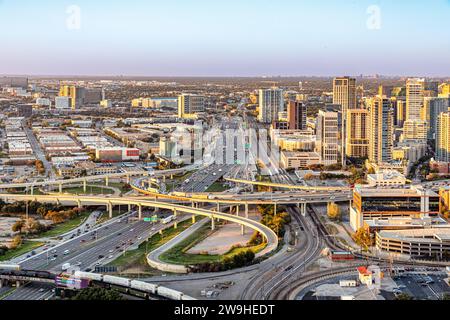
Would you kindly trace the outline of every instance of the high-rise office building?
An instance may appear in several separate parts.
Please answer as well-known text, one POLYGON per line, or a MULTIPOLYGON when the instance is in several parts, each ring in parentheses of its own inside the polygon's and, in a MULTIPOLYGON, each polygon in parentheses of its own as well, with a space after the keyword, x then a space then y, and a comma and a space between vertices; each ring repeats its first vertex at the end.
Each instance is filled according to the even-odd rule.
POLYGON ((364 158, 368 157, 369 149, 369 113, 367 109, 349 109, 347 112, 346 144, 346 148, 345 148, 347 157, 360 158, 364 158))
POLYGON ((446 113, 441 113, 438 117, 437 139, 436 144, 436 160, 444 162, 450 162, 450 112, 444 112, 446 113))
POLYGON ((406 119, 406 99, 403 97, 396 97, 394 102, 392 103, 395 103, 395 106, 394 111, 395 109, 394 123, 397 127, 402 128, 406 119))
POLYGON ((392 160, 393 142, 393 113, 391 101, 384 97, 377 96, 371 99, 369 109, 370 116, 369 147, 369 161, 373 163, 379 164, 384 162, 388 162, 392 160))
POLYGON ((259 90, 259 108, 258 121, 262 123, 269 124, 275 121, 278 121, 278 115, 280 111, 283 111, 284 107, 283 89, 271 88, 273 89, 265 89, 259 90))
POLYGON ((333 104, 340 105, 341 107, 342 118, 341 139, 342 146, 341 147, 343 151, 342 154, 342 165, 345 166, 345 156, 347 152, 345 151, 346 135, 346 130, 347 126, 346 122, 347 118, 347 110, 357 108, 357 100, 356 79, 349 77, 336 77, 333 82, 333 104))
POLYGON ((348 109, 357 109, 356 92, 356 79, 348 77, 339 77, 334 79, 333 84, 333 104, 337 104, 341 105, 343 115, 345 116, 348 109))
POLYGON ((86 90, 83 88, 67 85, 62 85, 60 88, 59 96, 62 97, 70 97, 71 99, 71 109, 74 110, 78 108, 84 104, 86 90))
POLYGON ((419 79, 415 78, 413 79, 408 79, 406 85, 406 120, 420 120, 421 118, 422 110, 424 105, 424 101, 425 79, 419 79))
POLYGON ((339 138, 340 136, 339 118, 340 116, 339 112, 330 111, 326 111, 320 110, 318 115, 317 122, 317 138, 316 151, 320 154, 321 158, 321 163, 325 165, 330 165, 339 163, 341 160, 340 152, 341 142, 339 138))
POLYGON ((196 114, 200 112, 204 112, 205 108, 205 97, 203 96, 191 94, 181 94, 178 99, 178 118, 186 118, 195 117, 196 114))
POLYGON ((438 98, 434 97, 432 98, 426 97, 424 103, 424 117, 427 122, 427 132, 428 130, 427 136, 429 140, 436 140, 438 118, 439 114, 443 112, 447 112, 450 107, 450 97, 446 98, 438 98))
POLYGON ((288 111, 287 111, 289 127, 290 130, 306 130, 307 120, 307 110, 306 105, 299 101, 296 101, 290 100, 288 104, 288 111))

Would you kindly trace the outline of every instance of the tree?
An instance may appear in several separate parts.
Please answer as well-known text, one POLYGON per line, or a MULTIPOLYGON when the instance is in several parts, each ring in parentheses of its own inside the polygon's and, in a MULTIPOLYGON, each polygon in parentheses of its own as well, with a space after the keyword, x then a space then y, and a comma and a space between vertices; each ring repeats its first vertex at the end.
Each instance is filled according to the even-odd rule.
POLYGON ((397 295, 395 299, 398 300, 413 300, 413 298, 409 295, 406 293, 402 293, 398 295, 397 295))
POLYGON ((353 236, 353 240, 362 248, 365 250, 368 250, 372 243, 371 236, 369 230, 366 228, 361 228, 357 230, 357 231, 353 236))
POLYGON ((341 218, 341 208, 335 203, 329 203, 327 209, 327 213, 329 218, 333 220, 340 220, 341 218))
POLYGON ((13 232, 21 232, 24 226, 24 220, 20 220, 16 222, 15 222, 12 227, 13 228, 11 228, 13 232))
POLYGON ((21 244, 22 246, 22 237, 18 235, 14 237, 11 244, 11 248, 14 249, 20 246, 21 244))
POLYGON ((117 301, 124 300, 120 293, 115 290, 108 290, 104 288, 86 288, 77 293, 72 299, 73 300, 86 301, 117 301))

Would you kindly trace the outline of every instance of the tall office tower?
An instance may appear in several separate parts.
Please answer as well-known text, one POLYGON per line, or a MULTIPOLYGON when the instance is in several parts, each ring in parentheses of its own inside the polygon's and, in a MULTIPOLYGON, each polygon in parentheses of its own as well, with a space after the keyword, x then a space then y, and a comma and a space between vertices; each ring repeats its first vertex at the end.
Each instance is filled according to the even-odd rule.
POLYGON ((439 114, 443 112, 447 112, 450 107, 450 97, 446 98, 435 98, 437 97, 432 98, 426 97, 424 103, 424 120, 427 121, 427 132, 428 130, 427 136, 429 140, 436 140, 438 118, 439 114))
POLYGON ((392 106, 390 100, 383 97, 377 96, 372 99, 369 108, 370 117, 369 152, 369 161, 378 164, 392 160, 393 142, 393 115, 392 106))
POLYGON ((60 88, 59 96, 62 97, 70 97, 71 99, 71 109, 74 110, 78 108, 84 104, 84 102, 86 91, 84 88, 76 87, 77 86, 62 85, 60 88))
POLYGON ((181 94, 178 99, 178 118, 191 118, 195 117, 196 113, 204 112, 205 108, 205 98, 204 96, 189 94, 181 94))
POLYGON ((357 109, 356 92, 356 79, 348 77, 339 77, 334 79, 333 84, 333 104, 338 104, 342 106, 342 110, 344 117, 348 109, 357 109))
POLYGON ((342 165, 345 166, 345 154, 346 156, 345 145, 346 138, 345 136, 346 132, 346 128, 347 110, 357 108, 356 87, 356 79, 348 77, 336 77, 333 82, 333 104, 341 105, 342 119, 342 133, 341 131, 342 141, 341 140, 343 152, 342 155, 342 165))
POLYGON ((424 103, 424 99, 425 81, 424 79, 419 79, 416 78, 412 79, 408 79, 406 85, 406 120, 421 120, 421 114, 424 103))
POLYGON ((346 140, 346 148, 345 148, 347 157, 358 158, 364 158, 368 157, 369 151, 369 113, 367 109, 352 109, 347 111, 347 117, 346 140))
POLYGON ((450 162, 450 112, 444 112, 446 113, 441 113, 438 117, 437 139, 436 148, 436 160, 444 162, 450 162))
POLYGON ((279 112, 284 110, 283 90, 275 88, 270 89, 265 89, 259 90, 259 110, 258 121, 262 123, 269 124, 273 122, 278 120, 278 116, 279 112))
POLYGON ((401 128, 403 127, 404 123, 406 120, 406 102, 405 98, 401 97, 397 97, 395 101, 395 107, 394 109, 396 113, 395 120, 394 124, 398 127, 401 128))
POLYGON ((330 165, 339 163, 341 161, 340 150, 341 142, 339 138, 340 137, 339 116, 340 118, 339 112, 330 111, 326 111, 320 110, 318 115, 317 122, 317 138, 316 151, 320 154, 321 158, 321 163, 325 165, 330 165))
POLYGON ((408 120, 404 122, 403 135, 403 140, 427 140, 427 122, 423 120, 408 120))
POLYGON ((292 130, 306 130, 307 120, 307 110, 306 105, 299 101, 296 101, 290 100, 288 104, 288 112, 287 110, 288 117, 289 129, 292 130))

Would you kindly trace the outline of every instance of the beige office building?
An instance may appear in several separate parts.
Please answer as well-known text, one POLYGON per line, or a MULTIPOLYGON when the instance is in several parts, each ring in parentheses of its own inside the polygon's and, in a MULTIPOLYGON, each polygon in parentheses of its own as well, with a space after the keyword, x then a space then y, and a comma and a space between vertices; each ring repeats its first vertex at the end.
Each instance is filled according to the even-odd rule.
POLYGON ((406 85, 406 120, 422 120, 422 111, 424 103, 425 79, 419 79, 415 78, 413 79, 408 79, 406 85))
POLYGON ((205 97, 203 96, 191 94, 184 94, 179 96, 178 101, 178 118, 194 118, 197 113, 204 112, 205 108, 205 97))
POLYGON ((364 109, 351 109, 347 111, 346 146, 346 153, 347 157, 360 158, 364 158, 368 157, 369 151, 369 114, 368 110, 364 109))
POLYGON ((442 162, 450 162, 450 112, 444 112, 446 113, 441 113, 438 117, 437 139, 436 144, 436 160, 442 162))
POLYGON ((320 110, 317 120, 317 138, 316 151, 320 154, 321 158, 322 164, 326 165, 330 165, 339 163, 341 159, 340 150, 341 140, 340 142, 339 117, 339 113, 337 112, 320 110))

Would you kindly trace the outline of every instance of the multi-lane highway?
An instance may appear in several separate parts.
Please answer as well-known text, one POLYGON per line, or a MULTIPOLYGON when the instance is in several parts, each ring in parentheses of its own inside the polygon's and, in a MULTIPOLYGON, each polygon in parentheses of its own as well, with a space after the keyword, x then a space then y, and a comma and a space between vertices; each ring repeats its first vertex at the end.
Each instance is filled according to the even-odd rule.
POLYGON ((49 284, 26 283, 25 285, 16 289, 6 296, 3 300, 8 301, 22 301, 26 300, 29 301, 48 300, 54 296, 54 286, 49 284))
POLYGON ((135 248, 160 230, 168 227, 172 225, 152 224, 148 222, 141 221, 137 221, 137 212, 131 212, 92 229, 76 237, 51 248, 37 255, 25 260, 20 263, 23 269, 30 270, 43 270, 59 272, 64 264, 68 263, 72 266, 78 267, 83 270, 92 270, 97 266, 104 265, 114 260, 131 248, 135 248))

